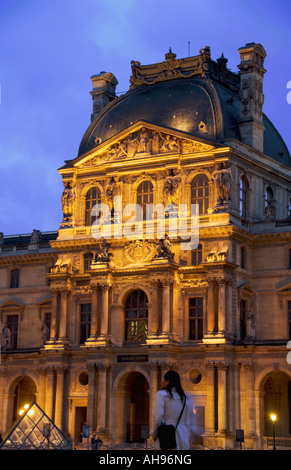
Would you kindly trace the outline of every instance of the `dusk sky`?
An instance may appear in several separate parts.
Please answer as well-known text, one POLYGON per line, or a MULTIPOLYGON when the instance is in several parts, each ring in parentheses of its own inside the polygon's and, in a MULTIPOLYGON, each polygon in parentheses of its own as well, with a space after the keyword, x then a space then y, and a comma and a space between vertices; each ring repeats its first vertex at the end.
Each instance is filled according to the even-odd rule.
POLYGON ((34 228, 43 231, 58 230, 62 217, 61 204, 62 182, 58 170, 64 162, 77 156, 79 145, 85 131, 89 125, 92 105, 90 76, 103 71, 112 72, 118 80, 117 93, 128 91, 131 72, 130 60, 138 60, 143 65, 163 61, 170 47, 178 58, 188 57, 188 41, 191 55, 197 55, 202 47, 210 46, 212 59, 216 60, 223 52, 228 61, 228 67, 235 72, 240 61, 238 49, 251 41, 262 44, 266 51, 264 87, 265 102, 264 113, 272 120, 291 151, 291 104, 287 103, 287 84, 291 79, 291 0, 285 0, 150 0, 0 0, 0 84, 1 88, 0 121, 0 231, 7 235, 22 233, 31 233, 34 228))

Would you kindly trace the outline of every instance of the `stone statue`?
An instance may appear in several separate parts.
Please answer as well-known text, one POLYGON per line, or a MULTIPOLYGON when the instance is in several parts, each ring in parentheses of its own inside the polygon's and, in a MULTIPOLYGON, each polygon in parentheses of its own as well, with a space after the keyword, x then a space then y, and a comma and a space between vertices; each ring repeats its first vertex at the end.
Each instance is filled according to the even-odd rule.
POLYGON ((30 242, 33 243, 37 243, 41 240, 42 236, 40 231, 38 230, 33 229, 33 231, 30 238, 30 242))
POLYGON ((246 327, 246 339, 253 340, 255 339, 255 317, 253 313, 251 312, 250 311, 247 318, 246 327))
POLYGON ((179 187, 181 182, 181 178, 179 174, 172 169, 168 171, 170 172, 166 178, 164 185, 164 192, 166 196, 166 205, 170 205, 175 204, 174 197, 174 196, 177 191, 179 187))
POLYGON ((161 146, 161 150, 164 152, 168 152, 179 151, 180 147, 178 142, 177 139, 167 134, 163 141, 161 146))
POLYGON ((2 330, 3 339, 4 347, 9 348, 11 345, 11 332, 10 328, 6 325, 5 325, 2 330))
POLYGON ((167 258, 170 260, 172 260, 174 255, 173 254, 171 251, 171 243, 168 234, 167 235, 166 233, 165 238, 160 239, 157 246, 157 252, 155 256, 155 258, 167 258))
POLYGON ((75 191, 71 186, 69 182, 62 193, 62 207, 64 219, 68 219, 68 218, 72 217, 74 208, 74 201, 75 203, 76 195, 75 191))
POLYGON ((217 202, 221 205, 228 202, 231 198, 231 191, 232 177, 231 170, 227 166, 222 163, 221 162, 218 166, 217 170, 213 173, 213 177, 217 188, 218 197, 217 198, 217 202))
POLYGON ((43 322, 41 329, 42 338, 43 340, 43 344, 47 344, 46 343, 49 339, 49 333, 50 335, 49 328, 46 323, 47 322, 43 322))
POLYGON ((111 246, 106 240, 107 239, 102 238, 100 246, 95 256, 94 262, 97 263, 107 263, 109 262, 112 255, 113 254, 109 253, 109 250, 111 246))
POLYGON ((114 195, 115 197, 118 193, 118 186, 114 178, 113 176, 106 188, 105 193, 107 200, 109 204, 111 217, 113 217, 114 205, 114 195))
POLYGON ((276 218, 276 210, 275 206, 271 204, 267 204, 264 210, 264 215, 266 220, 274 221, 276 218))

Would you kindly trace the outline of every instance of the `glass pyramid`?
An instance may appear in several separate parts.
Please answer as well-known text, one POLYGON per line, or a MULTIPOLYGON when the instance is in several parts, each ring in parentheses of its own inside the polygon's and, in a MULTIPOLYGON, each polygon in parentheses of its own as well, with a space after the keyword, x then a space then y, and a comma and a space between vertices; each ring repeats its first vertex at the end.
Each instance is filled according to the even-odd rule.
POLYGON ((50 450, 71 450, 72 446, 71 442, 35 402, 25 411, 25 412, 4 439, 0 446, 0 450, 50 450))

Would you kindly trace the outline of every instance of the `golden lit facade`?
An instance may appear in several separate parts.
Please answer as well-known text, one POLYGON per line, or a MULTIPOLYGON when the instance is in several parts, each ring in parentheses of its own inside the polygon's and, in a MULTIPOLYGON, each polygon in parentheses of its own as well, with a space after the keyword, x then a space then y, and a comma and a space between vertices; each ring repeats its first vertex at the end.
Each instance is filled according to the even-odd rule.
POLYGON ((261 45, 250 43, 239 50, 241 61, 238 75, 228 71, 225 57, 212 61, 208 46, 196 56, 178 60, 170 50, 162 63, 145 66, 133 61, 129 92, 117 98, 115 94, 116 78, 110 72, 92 76, 93 119, 82 140, 78 156, 59 169, 64 185, 62 197, 63 219, 58 231, 13 239, 3 236, 0 257, 0 318, 2 329, 0 431, 4 434, 26 402, 36 401, 59 428, 76 442, 80 441, 84 422, 108 444, 143 441, 152 423, 154 399, 164 372, 172 367, 180 373, 183 385, 193 401, 197 431, 196 445, 236 447, 236 430, 244 429, 244 446, 256 449, 264 448, 273 431, 270 413, 277 413, 277 434, 291 445, 291 376, 286 347, 291 331, 291 233, 290 229, 291 173, 290 155, 280 136, 263 112, 263 84, 265 51, 261 45), (199 216, 192 217, 191 204, 199 207, 199 216))

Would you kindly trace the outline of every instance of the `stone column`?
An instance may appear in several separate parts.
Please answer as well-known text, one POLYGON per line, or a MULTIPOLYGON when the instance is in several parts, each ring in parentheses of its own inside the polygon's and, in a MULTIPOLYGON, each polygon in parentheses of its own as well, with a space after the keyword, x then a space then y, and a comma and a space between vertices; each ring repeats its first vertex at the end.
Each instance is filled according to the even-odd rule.
POLYGON ((212 335, 214 334, 215 326, 215 284, 213 281, 209 281, 208 293, 207 302, 207 333, 208 335, 212 335))
POLYGON ((99 364, 98 367, 98 412, 97 425, 97 429, 99 433, 104 433, 106 430, 106 413, 107 405, 106 407, 107 401, 106 385, 107 371, 110 366, 103 364, 99 364))
POLYGON ((92 286, 92 298, 91 317, 91 331, 90 338, 94 340, 97 336, 98 317, 97 319, 98 312, 98 289, 96 286, 92 286))
POLYGON ((246 401, 247 409, 245 410, 246 416, 246 434, 250 436, 256 436, 256 406, 254 389, 255 375, 255 367, 253 363, 246 363, 244 364, 246 375, 245 385, 246 387, 246 401))
POLYGON ((149 317, 149 337, 154 336, 156 336, 158 332, 159 323, 158 312, 158 295, 159 285, 156 281, 152 281, 152 292, 151 307, 151 311, 149 317))
POLYGON ((222 279, 219 283, 218 305, 218 330, 219 334, 223 335, 225 334, 226 324, 226 281, 222 279))
POLYGON ((101 322, 101 330, 100 339, 106 341, 108 334, 108 296, 109 286, 106 284, 102 286, 102 301, 101 322))
POLYGON ((166 280, 163 284, 163 292, 162 313, 162 336, 168 337, 169 336, 170 328, 170 282, 166 280))
POLYGON ((67 290, 63 290, 62 292, 61 290, 61 297, 60 316, 59 337, 59 341, 65 343, 67 338, 67 310, 68 298, 68 294, 67 290))
POLYGON ((158 364, 153 362, 149 364, 150 368, 150 375, 149 394, 150 392, 149 401, 149 425, 150 431, 151 431, 153 424, 153 417, 155 401, 156 394, 158 390, 158 364))
POLYGON ((261 390, 257 390, 255 391, 254 392, 255 396, 256 408, 256 433, 258 437, 262 439, 264 430, 264 401, 265 391, 261 390))
POLYGON ((56 340, 57 332, 57 323, 58 311, 57 313, 58 307, 58 296, 59 292, 56 290, 52 290, 52 308, 51 317, 50 336, 50 342, 54 342, 56 340))
POLYGON ((240 374, 241 364, 239 363, 235 363, 233 367, 234 373, 234 403, 233 401, 234 413, 235 417, 234 422, 234 428, 237 429, 241 429, 241 399, 240 378, 240 374))
POLYGON ((53 420, 54 420, 53 412, 54 398, 54 369, 52 366, 48 366, 46 370, 47 371, 46 382, 46 390, 45 407, 45 411, 49 418, 53 420))
POLYGON ((47 372, 45 368, 40 368, 38 369, 39 383, 39 390, 37 396, 37 402, 42 409, 45 410, 46 389, 46 372, 47 372))
POLYGON ((227 430, 227 395, 226 376, 228 365, 227 363, 217 363, 218 369, 218 432, 222 434, 226 434, 227 430))
POLYGON ((56 369, 57 375, 56 392, 55 413, 55 422, 56 426, 60 429, 62 429, 63 422, 62 422, 64 407, 64 376, 66 369, 64 366, 57 366, 56 369))
POLYGON ((87 365, 88 375, 88 391, 87 412, 87 422, 90 427, 90 433, 94 430, 96 425, 95 420, 95 398, 96 376, 96 368, 95 364, 89 364, 87 365))
POLYGON ((214 379, 215 365, 212 361, 206 364, 207 372, 207 396, 206 407, 205 428, 205 432, 208 436, 215 433, 215 386, 214 379))
POLYGON ((7 408, 7 403, 5 403, 5 382, 6 372, 5 370, 0 368, 0 395, 2 398, 0 401, 0 433, 3 435, 6 430, 6 420, 5 411, 7 408))

